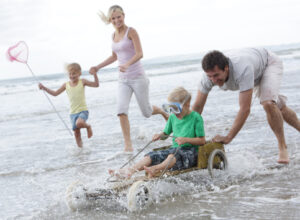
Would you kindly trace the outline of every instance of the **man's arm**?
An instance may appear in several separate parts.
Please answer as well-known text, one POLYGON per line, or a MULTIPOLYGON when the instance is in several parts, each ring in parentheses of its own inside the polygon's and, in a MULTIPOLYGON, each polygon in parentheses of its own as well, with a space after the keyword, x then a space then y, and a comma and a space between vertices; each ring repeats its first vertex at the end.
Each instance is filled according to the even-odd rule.
POLYGON ((239 97, 239 104, 240 108, 238 113, 235 119, 234 123, 231 128, 227 136, 222 136, 218 135, 213 138, 213 141, 216 142, 220 142, 226 144, 230 143, 240 130, 241 129, 250 113, 251 104, 253 89, 251 89, 246 91, 240 92, 239 97))
POLYGON ((200 114, 202 114, 203 109, 207 99, 208 94, 202 93, 202 92, 198 90, 197 96, 194 104, 192 108, 192 109, 200 114))

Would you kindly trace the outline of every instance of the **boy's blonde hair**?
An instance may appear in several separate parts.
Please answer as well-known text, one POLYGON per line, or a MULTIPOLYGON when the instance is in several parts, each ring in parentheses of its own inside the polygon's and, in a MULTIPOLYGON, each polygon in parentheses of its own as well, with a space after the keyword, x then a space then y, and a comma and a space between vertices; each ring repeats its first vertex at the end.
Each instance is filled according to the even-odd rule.
POLYGON ((108 14, 106 15, 101 11, 100 10, 98 14, 104 23, 109 24, 111 23, 111 17, 113 12, 119 12, 123 14, 124 16, 124 12, 122 8, 118 5, 114 5, 110 7, 108 11, 108 14))
POLYGON ((81 66, 77 63, 69 63, 71 64, 67 64, 66 69, 68 72, 71 72, 72 70, 81 72, 81 66))
POLYGON ((176 102, 183 103, 184 101, 186 102, 191 100, 191 95, 185 88, 181 87, 176 87, 168 96, 168 101, 171 102, 176 102))

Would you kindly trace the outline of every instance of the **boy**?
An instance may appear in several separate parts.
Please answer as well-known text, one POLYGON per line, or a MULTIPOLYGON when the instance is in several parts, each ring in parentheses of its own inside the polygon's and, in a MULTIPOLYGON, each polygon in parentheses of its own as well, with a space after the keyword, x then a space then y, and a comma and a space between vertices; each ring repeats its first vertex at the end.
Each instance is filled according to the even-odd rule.
POLYGON ((43 85, 44 84, 39 83, 39 88, 45 91, 51 95, 56 96, 60 94, 66 90, 69 98, 70 104, 70 116, 76 142, 78 147, 82 147, 82 142, 80 130, 82 128, 87 128, 87 133, 89 139, 93 136, 92 129, 90 125, 86 123, 89 113, 86 105, 85 96, 85 89, 84 91, 85 86, 94 87, 99 87, 99 83, 98 78, 96 73, 93 74, 95 80, 92 82, 85 79, 80 79, 81 72, 81 68, 79 64, 75 63, 70 63, 72 64, 67 65, 67 69, 70 81, 63 84, 59 89, 55 91, 48 88, 43 85))
POLYGON ((197 150, 197 146, 206 144, 205 137, 203 120, 200 114, 190 110, 191 94, 182 87, 177 87, 169 94, 168 98, 169 104, 163 105, 164 110, 171 113, 164 130, 162 133, 153 135, 152 141, 156 141, 160 139, 164 140, 172 133, 174 134, 172 147, 168 149, 160 151, 154 151, 146 154, 144 158, 131 167, 122 169, 117 172, 114 170, 109 170, 109 174, 125 178, 129 178, 136 172, 144 169, 150 178, 154 176, 159 172, 163 170, 167 167, 167 169, 177 170, 186 169, 195 166, 197 163, 197 158, 198 154, 197 150))

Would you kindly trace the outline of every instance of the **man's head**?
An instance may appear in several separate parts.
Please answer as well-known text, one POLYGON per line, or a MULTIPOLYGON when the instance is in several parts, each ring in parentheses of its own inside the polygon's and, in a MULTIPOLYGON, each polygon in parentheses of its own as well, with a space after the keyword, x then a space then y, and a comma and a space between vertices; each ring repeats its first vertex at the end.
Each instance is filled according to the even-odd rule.
POLYGON ((202 61, 202 67, 204 71, 205 71, 207 76, 214 84, 222 87, 227 80, 229 76, 229 62, 227 57, 222 53, 218 51, 211 51, 205 55, 202 61))

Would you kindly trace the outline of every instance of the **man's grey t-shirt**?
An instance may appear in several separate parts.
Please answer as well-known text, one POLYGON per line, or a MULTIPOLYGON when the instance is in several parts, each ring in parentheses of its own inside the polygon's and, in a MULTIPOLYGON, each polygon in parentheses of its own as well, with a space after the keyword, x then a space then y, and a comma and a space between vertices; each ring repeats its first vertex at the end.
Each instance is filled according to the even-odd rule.
MULTIPOLYGON (((225 56, 229 58, 229 77, 222 87, 219 87, 223 90, 238 90, 241 92, 246 91, 253 88, 258 85, 267 65, 268 55, 268 51, 263 48, 247 48, 245 49, 235 50, 229 51, 224 53, 225 56)), ((202 79, 200 81, 198 85, 198 89, 203 93, 207 94, 211 90, 214 85, 212 81, 206 76, 206 73, 203 73, 202 79)))

